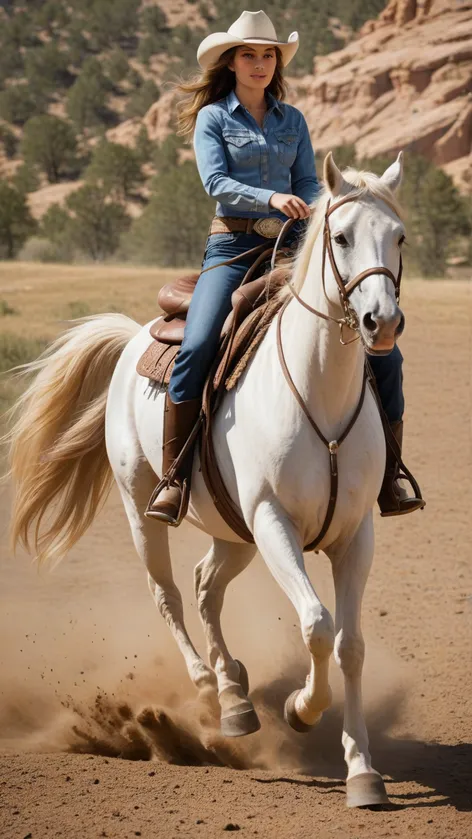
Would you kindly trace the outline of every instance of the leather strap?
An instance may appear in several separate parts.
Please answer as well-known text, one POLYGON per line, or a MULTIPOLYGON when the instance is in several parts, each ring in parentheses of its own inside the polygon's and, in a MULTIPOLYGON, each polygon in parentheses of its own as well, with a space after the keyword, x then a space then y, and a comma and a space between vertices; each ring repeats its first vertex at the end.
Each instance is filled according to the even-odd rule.
POLYGON ((243 232, 248 234, 252 233, 254 222, 258 219, 241 217, 221 217, 215 216, 211 222, 209 230, 209 235, 214 233, 237 232, 243 232))
POLYGON ((288 297, 277 317, 277 347, 280 364, 285 378, 290 389, 308 421, 321 441, 328 448, 330 467, 330 492, 328 506, 322 527, 316 538, 303 549, 306 550, 314 550, 328 532, 336 507, 338 492, 338 471, 337 454, 339 447, 351 431, 360 413, 364 403, 367 378, 367 372, 364 367, 363 383, 357 407, 346 428, 338 439, 330 441, 324 436, 319 427, 311 416, 305 403, 294 382, 287 365, 282 344, 281 325, 283 313, 291 301, 288 297))
MULTIPOLYGON (((277 347, 279 359, 284 376, 296 400, 313 429, 328 450, 330 465, 330 492, 327 512, 319 535, 303 550, 314 550, 327 533, 334 515, 338 493, 338 467, 337 454, 339 447, 351 431, 363 407, 369 371, 366 360, 360 397, 355 411, 350 421, 338 440, 328 441, 311 416, 292 378, 284 356, 281 334, 282 315, 292 298, 287 298, 277 317, 277 347)), ((341 330, 340 341, 345 344, 342 338, 343 325, 357 331, 359 326, 356 315, 349 304, 349 296, 359 283, 368 276, 381 273, 392 279, 398 300, 402 273, 402 261, 400 253, 399 273, 397 279, 388 268, 380 266, 364 270, 345 285, 337 267, 332 247, 329 225, 329 216, 340 206, 357 198, 359 194, 348 194, 331 206, 328 200, 323 237, 322 276, 323 289, 326 297, 325 280, 326 252, 329 258, 338 287, 344 314, 344 318, 334 318, 316 310, 301 298, 290 283, 287 284, 292 296, 309 311, 322 318, 337 323, 341 330)), ((252 543, 254 540, 239 511, 227 491, 218 468, 212 440, 212 413, 218 403, 218 395, 210 391, 215 367, 208 378, 204 395, 206 429, 202 439, 201 461, 204 478, 216 507, 231 529, 246 541, 252 543)), ((231 264, 251 254, 259 253, 258 264, 268 257, 267 244, 263 244, 210 268, 231 264)), ((284 224, 274 244, 271 262, 271 270, 275 268, 276 257, 285 237, 296 220, 290 218, 284 224)), ((400 459, 401 466, 419 494, 419 487, 400 459)), ((244 277, 243 284, 255 272, 256 264, 244 277)), ((388 423, 381 410, 382 421, 388 438, 388 423)))
POLYGON ((209 235, 218 233, 235 232, 240 232, 250 234, 254 232, 268 239, 276 239, 283 223, 280 218, 273 216, 266 216, 258 218, 235 217, 229 216, 215 216, 211 222, 209 230, 209 235))

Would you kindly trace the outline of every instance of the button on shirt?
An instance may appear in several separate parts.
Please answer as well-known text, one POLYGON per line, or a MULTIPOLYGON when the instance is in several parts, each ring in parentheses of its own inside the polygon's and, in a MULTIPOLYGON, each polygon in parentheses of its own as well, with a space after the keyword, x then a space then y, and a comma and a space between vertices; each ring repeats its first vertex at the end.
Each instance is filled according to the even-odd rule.
POLYGON ((198 170, 206 192, 217 200, 216 215, 246 217, 276 216, 286 220, 286 215, 269 205, 269 199, 275 192, 298 195, 309 205, 313 202, 319 190, 313 149, 304 115, 296 108, 278 100, 270 93, 266 93, 268 108, 261 128, 255 119, 241 103, 233 90, 227 97, 204 107, 198 112, 194 136, 194 146, 198 170))

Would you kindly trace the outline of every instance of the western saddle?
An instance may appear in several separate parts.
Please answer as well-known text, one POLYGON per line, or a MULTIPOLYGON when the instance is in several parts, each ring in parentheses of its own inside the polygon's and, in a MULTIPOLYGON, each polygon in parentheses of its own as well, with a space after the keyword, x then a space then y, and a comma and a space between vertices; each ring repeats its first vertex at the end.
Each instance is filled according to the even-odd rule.
MULTIPOLYGON (((200 453, 203 476, 216 508, 227 523, 244 541, 253 542, 253 538, 229 495, 219 472, 212 441, 212 418, 225 392, 235 386, 252 355, 266 333, 274 317, 281 307, 286 295, 282 292, 288 278, 288 263, 293 252, 286 249, 277 251, 277 258, 272 260, 273 270, 253 278, 257 268, 264 269, 272 253, 271 248, 262 253, 248 271, 241 284, 231 295, 232 309, 222 328, 219 349, 205 384, 201 421, 196 426, 184 449, 188 451, 198 437, 200 441, 200 453)), ((191 298, 200 274, 193 273, 178 278, 165 285, 158 293, 158 303, 165 315, 152 323, 149 331, 153 341, 138 361, 137 372, 159 387, 169 384, 174 362, 183 340, 186 316, 190 305, 191 298)))

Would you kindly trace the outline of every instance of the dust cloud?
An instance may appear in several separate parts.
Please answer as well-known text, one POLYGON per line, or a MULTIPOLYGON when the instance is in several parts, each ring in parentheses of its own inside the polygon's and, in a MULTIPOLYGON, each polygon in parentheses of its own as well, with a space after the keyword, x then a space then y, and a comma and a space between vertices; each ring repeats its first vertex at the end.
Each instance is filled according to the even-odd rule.
MULTIPOLYGON (((95 754, 132 760, 147 760, 189 765, 211 765, 241 768, 286 769, 343 775, 341 740, 343 686, 336 666, 331 667, 335 703, 314 732, 303 736, 291 731, 283 720, 283 704, 288 694, 303 683, 310 662, 302 643, 296 613, 271 578, 260 558, 229 588, 223 612, 223 628, 230 650, 247 665, 251 684, 251 696, 262 724, 260 733, 234 740, 220 736, 213 697, 198 696, 188 677, 178 648, 148 594, 145 573, 134 553, 118 498, 114 495, 100 519, 62 565, 52 573, 38 573, 26 557, 6 558, 0 568, 4 605, 0 618, 1 643, 0 750, 14 752, 66 752, 95 754)), ((386 668, 385 654, 369 644, 364 690, 371 715, 385 731, 398 717, 402 704, 398 666, 386 668)), ((208 538, 185 525, 172 535, 175 575, 184 597, 189 634, 200 651, 205 650, 192 590, 193 567, 207 550, 208 538)), ((315 556, 306 561, 322 602, 332 609, 332 584, 328 561, 315 556)))

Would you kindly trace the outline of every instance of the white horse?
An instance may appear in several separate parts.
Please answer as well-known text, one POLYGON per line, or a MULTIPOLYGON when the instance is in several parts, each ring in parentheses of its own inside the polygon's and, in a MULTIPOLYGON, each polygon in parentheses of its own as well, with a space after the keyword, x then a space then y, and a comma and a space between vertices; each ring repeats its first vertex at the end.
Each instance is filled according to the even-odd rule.
MULTIPOLYGON (((166 526, 143 515, 161 467, 161 445, 164 392, 136 373, 136 363, 149 343, 149 325, 142 327, 123 315, 107 314, 84 320, 57 339, 43 356, 25 368, 38 374, 16 405, 16 418, 10 435, 11 473, 16 486, 12 525, 13 541, 31 546, 39 560, 59 560, 90 525, 114 478, 120 490, 137 551, 147 570, 150 590, 185 659, 190 678, 199 690, 217 690, 223 732, 235 735, 253 732, 259 724, 247 691, 246 673, 227 649, 219 622, 227 584, 247 567, 258 550, 298 613, 302 637, 312 659, 305 686, 286 701, 286 719, 298 732, 314 727, 332 701, 327 671, 332 650, 345 680, 345 711, 342 737, 348 771, 347 786, 349 806, 377 804, 388 800, 381 776, 372 768, 361 696, 364 643, 361 631, 361 603, 374 552, 373 510, 384 474, 385 444, 379 412, 368 387, 357 421, 339 449, 339 490, 334 517, 319 547, 332 562, 336 601, 335 624, 318 597, 305 570, 303 548, 319 534, 326 514, 330 486, 329 455, 288 386, 278 359, 274 322, 235 389, 225 395, 214 424, 215 453, 225 483, 256 543, 243 543, 217 513, 199 470, 199 454, 195 454, 189 521, 213 537, 213 546, 195 568, 196 596, 208 644, 209 666, 203 661, 190 640, 184 622, 181 596, 173 579, 166 526)), ((325 184, 292 270, 292 285, 306 305, 294 298, 286 308, 280 331, 289 372, 310 414, 327 440, 338 440, 354 413, 362 391, 365 348, 384 353, 392 349, 403 322, 391 276, 398 274, 404 230, 395 193, 402 177, 402 152, 381 177, 349 168, 342 174, 329 153, 324 162, 325 184), (349 193, 356 198, 331 214, 331 242, 340 274, 346 281, 369 268, 376 267, 353 291, 349 301, 357 319, 357 332, 345 326, 343 344, 336 320, 343 316, 340 294, 331 265, 326 260, 324 293, 321 280, 323 254, 322 230, 326 206, 349 193), (329 317, 317 317, 310 308, 329 317)))

